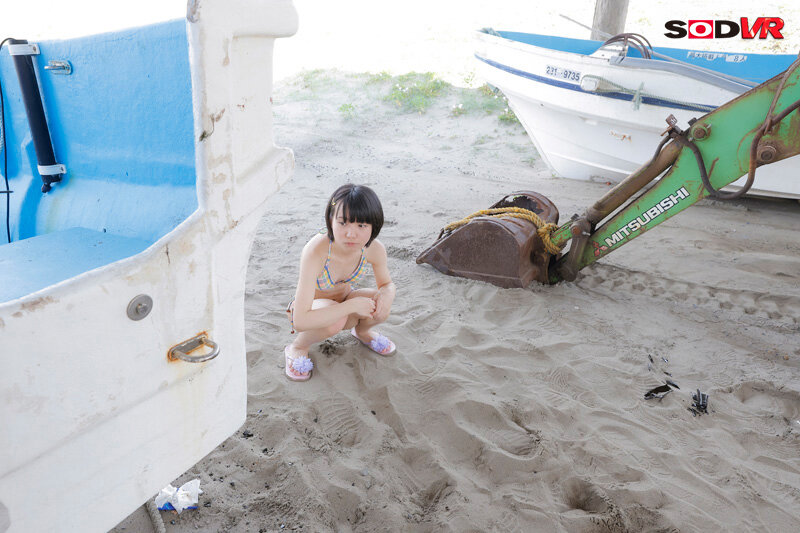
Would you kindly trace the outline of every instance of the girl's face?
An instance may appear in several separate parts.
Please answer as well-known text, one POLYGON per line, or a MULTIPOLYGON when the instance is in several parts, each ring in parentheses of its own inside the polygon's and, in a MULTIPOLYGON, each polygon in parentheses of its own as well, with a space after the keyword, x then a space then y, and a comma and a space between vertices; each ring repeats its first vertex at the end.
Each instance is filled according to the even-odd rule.
POLYGON ((372 224, 361 222, 347 222, 342 215, 342 207, 337 208, 332 223, 332 227, 335 243, 347 249, 362 249, 370 239, 372 231, 372 224))

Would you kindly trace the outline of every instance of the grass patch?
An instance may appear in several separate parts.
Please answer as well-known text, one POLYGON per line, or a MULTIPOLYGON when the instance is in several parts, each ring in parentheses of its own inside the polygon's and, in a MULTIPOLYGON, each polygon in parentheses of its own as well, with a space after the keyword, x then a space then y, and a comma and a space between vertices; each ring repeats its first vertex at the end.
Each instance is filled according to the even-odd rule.
POLYGON ((517 117, 509 107, 507 99, 499 90, 488 85, 484 84, 476 90, 470 89, 464 89, 460 95, 459 102, 452 107, 450 115, 455 117, 467 114, 497 115, 500 122, 508 125, 519 124, 517 117))
POLYGON ((489 115, 501 113, 507 106, 507 102, 504 96, 498 91, 493 91, 488 85, 484 85, 476 90, 472 89, 462 89, 459 99, 459 103, 454 106, 453 116, 459 116, 465 114, 480 114, 489 115), (458 111, 454 112, 457 107, 458 111))
POLYGON ((371 84, 382 83, 391 80, 392 77, 387 71, 383 71, 377 74, 370 74, 367 80, 366 84, 371 84))
POLYGON ((473 146, 477 146, 485 144, 492 140, 492 137, 488 135, 479 135, 473 143, 473 146))
POLYGON ((461 103, 453 106, 450 112, 451 116, 459 116, 464 114, 468 111, 464 108, 463 103, 461 103))
POLYGON ((299 75, 298 83, 303 89, 307 89, 313 92, 329 83, 330 81, 329 73, 322 69, 316 69, 309 71, 304 71, 299 75))
POLYGON ((283 95, 282 100, 289 102, 317 100, 334 82, 332 78, 332 72, 329 70, 319 69, 302 71, 290 80, 287 80, 287 86, 281 88, 283 95))
POLYGON ((502 113, 498 117, 499 120, 504 123, 510 125, 516 124, 521 126, 521 124, 513 111, 510 107, 506 107, 502 113))
POLYGON ((491 97, 499 95, 499 90, 495 88, 492 88, 489 84, 485 84, 478 88, 479 93, 486 97, 491 97))
POLYGON ((451 89, 451 85, 436 77, 432 72, 422 73, 411 72, 391 79, 393 86, 389 95, 384 100, 391 102, 406 112, 424 113, 430 105, 432 99, 442 95, 451 89))
POLYGON ((475 72, 471 71, 463 78, 464 84, 465 82, 466 87, 471 88, 472 88, 476 78, 475 76, 475 72))
POLYGON ((339 106, 338 111, 342 114, 345 119, 352 119, 355 115, 355 106, 349 103, 346 103, 339 106))

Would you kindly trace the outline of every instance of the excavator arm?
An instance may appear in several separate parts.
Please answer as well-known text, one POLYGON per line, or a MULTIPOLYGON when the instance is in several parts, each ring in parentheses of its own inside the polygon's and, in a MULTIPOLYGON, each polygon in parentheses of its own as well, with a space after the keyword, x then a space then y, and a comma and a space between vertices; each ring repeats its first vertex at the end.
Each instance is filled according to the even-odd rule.
POLYGON ((430 264, 442 273, 485 281, 504 287, 526 287, 533 279, 545 284, 574 280, 580 270, 706 197, 729 199, 745 194, 754 181, 757 167, 800 154, 800 114, 795 112, 800 106, 800 62, 799 58, 785 72, 694 121, 686 131, 681 130, 673 116, 668 117, 662 140, 650 161, 617 185, 582 214, 559 226, 557 208, 548 198, 535 192, 521 191, 508 195, 490 207, 444 227, 434 244, 421 253, 416 262, 430 264), (732 193, 720 191, 746 174, 748 178, 744 186, 732 193))
POLYGON ((560 249, 570 242, 569 250, 558 258, 549 269, 548 281, 574 280, 579 270, 619 248, 649 230, 706 197, 731 198, 740 196, 752 185, 757 167, 800 154, 800 114, 794 112, 800 105, 800 59, 784 72, 692 122, 688 130, 683 131, 677 127, 675 117, 669 116, 663 140, 650 161, 612 189, 583 214, 558 227, 550 236, 552 243, 560 249), (746 174, 748 178, 746 186, 734 193, 726 193, 719 190, 746 174), (653 185, 646 189, 665 170, 665 175, 653 185))

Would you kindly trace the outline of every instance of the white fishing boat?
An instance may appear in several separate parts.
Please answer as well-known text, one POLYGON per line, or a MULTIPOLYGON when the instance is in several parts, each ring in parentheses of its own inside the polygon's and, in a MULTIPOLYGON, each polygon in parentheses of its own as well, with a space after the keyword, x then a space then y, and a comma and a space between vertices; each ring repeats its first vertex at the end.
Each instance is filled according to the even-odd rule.
POLYGON ((0 532, 107 531, 220 444, 242 425, 246 415, 246 369, 243 308, 246 270, 255 230, 267 200, 293 173, 293 154, 273 143, 271 104, 273 44, 276 38, 294 35, 299 21, 291 0, 191 0, 186 19, 84 38, 32 43, 13 41, 0 47, 0 79, 2 83, 5 167, 0 167, 0 411, 0 532), (40 90, 39 116, 25 86, 40 90), (37 125, 46 119, 47 140, 37 125))
MULTIPOLYGON (((619 182, 651 158, 666 126, 665 119, 671 114, 677 118, 679 127, 686 128, 691 119, 698 118, 756 85, 782 72, 797 58, 793 55, 735 54, 652 47, 641 39, 613 40, 608 43, 550 36, 485 29, 477 32, 476 55, 479 76, 502 91, 544 160, 555 175, 567 178, 619 182)), ((792 158, 759 168, 750 194, 800 198, 799 162, 792 158)), ((738 190, 745 183, 743 178, 728 186, 732 190, 738 190)))

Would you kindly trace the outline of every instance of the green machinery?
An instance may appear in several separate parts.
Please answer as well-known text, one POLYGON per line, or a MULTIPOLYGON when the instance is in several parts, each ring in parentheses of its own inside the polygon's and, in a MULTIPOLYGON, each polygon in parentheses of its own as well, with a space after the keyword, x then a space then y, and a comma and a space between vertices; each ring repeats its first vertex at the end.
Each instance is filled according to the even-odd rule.
POLYGON ((794 113, 800 105, 800 62, 799 58, 786 71, 693 121, 685 132, 677 127, 675 117, 669 116, 663 139, 650 161, 617 185, 582 214, 559 226, 557 209, 549 199, 535 192, 522 192, 507 196, 487 210, 445 228, 437 241, 417 258, 417 263, 428 263, 446 274, 484 280, 505 287, 524 287, 533 280, 549 284, 575 279, 580 270, 706 197, 725 199, 736 198, 747 192, 754 181, 757 167, 800 154, 800 112, 794 113), (733 193, 719 191, 745 174, 749 176, 743 188, 733 193), (569 250, 561 253, 569 241, 569 250))

